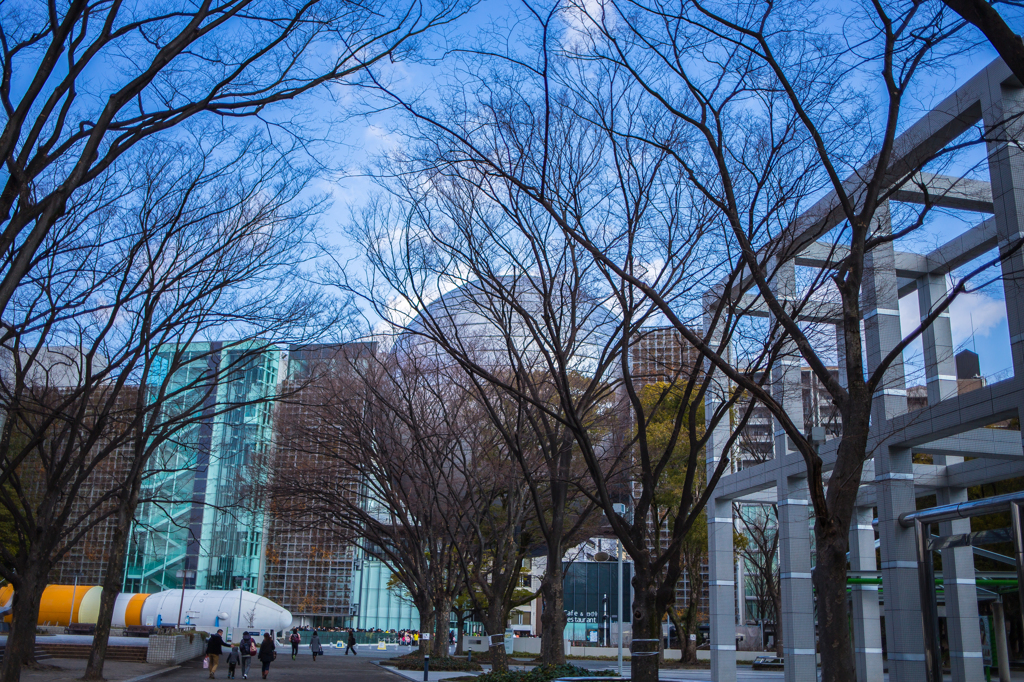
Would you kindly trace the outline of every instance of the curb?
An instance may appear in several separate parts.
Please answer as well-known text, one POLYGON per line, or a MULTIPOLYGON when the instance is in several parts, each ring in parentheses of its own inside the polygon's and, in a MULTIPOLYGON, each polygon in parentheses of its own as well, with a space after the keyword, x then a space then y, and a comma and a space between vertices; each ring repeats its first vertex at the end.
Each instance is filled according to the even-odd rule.
POLYGON ((395 670, 388 666, 382 666, 379 660, 377 661, 370 661, 370 663, 374 665, 380 669, 385 671, 401 679, 406 680, 408 679, 395 670))
POLYGON ((124 680, 120 682, 140 682, 143 680, 149 679, 178 669, 181 666, 172 666, 167 668, 162 669, 124 680))

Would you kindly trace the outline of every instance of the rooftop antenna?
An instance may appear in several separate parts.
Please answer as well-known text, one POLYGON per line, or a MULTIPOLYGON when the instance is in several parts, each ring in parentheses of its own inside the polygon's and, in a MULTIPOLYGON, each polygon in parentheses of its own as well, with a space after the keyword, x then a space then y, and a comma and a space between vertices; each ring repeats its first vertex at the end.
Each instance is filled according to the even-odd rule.
POLYGON ((971 336, 973 351, 977 354, 976 342, 975 329, 973 322, 973 312, 969 312, 970 317, 971 329, 972 333, 971 336))

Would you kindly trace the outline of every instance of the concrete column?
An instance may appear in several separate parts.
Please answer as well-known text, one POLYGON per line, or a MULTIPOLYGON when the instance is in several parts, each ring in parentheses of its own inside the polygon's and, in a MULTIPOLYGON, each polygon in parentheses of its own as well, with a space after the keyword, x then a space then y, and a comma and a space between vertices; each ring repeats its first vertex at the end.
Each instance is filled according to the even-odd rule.
MULTIPOLYGON (((923 634, 914 531, 902 528, 898 522, 899 515, 916 509, 911 450, 883 445, 875 450, 875 481, 882 563, 881 567, 885 600, 886 635, 890 682, 909 682, 923 679, 925 675, 923 634)), ((902 338, 899 314, 898 288, 892 242, 875 249, 866 256, 862 304, 864 312, 865 344, 868 371, 873 372, 888 353, 902 338)), ((898 357, 887 370, 872 403, 872 428, 877 433, 886 433, 886 421, 906 411, 906 392, 902 357, 898 357)), ((888 205, 883 204, 874 218, 881 231, 890 230, 888 205)))
MULTIPOLYGON (((862 289, 862 306, 864 325, 864 337, 868 374, 872 375, 887 355, 902 339, 899 308, 898 284, 895 266, 895 253, 892 242, 881 245, 865 255, 865 271, 862 289)), ((906 412, 907 406, 903 360, 901 355, 885 370, 872 406, 872 427, 874 431, 884 433, 884 423, 893 417, 906 412)), ((884 202, 878 209, 873 222, 882 233, 891 230, 888 203, 884 202)))
MULTIPOLYGON (((772 396, 784 409, 786 413, 800 430, 804 431, 803 392, 801 376, 802 359, 794 343, 789 342, 771 369, 771 383, 770 388, 772 396)), ((773 283, 773 291, 780 300, 784 302, 794 299, 796 293, 795 264, 791 261, 776 266, 773 283)), ((778 420, 773 417, 773 425, 775 445, 774 453, 775 459, 782 459, 789 450, 789 439, 778 420)))
POLYGON ((915 504, 911 449, 882 446, 875 458, 882 577, 885 600, 885 628, 890 682, 914 682, 925 679, 924 635, 918 578, 914 529, 903 528, 898 521, 899 514, 916 510, 915 504))
POLYGON ((732 501, 713 498, 708 503, 708 531, 710 619, 711 677, 718 682, 736 682, 736 648, 735 644, 736 628, 733 532, 734 528, 732 501))
MULTIPOLYGON (((948 311, 941 315, 928 327, 923 331, 922 337, 929 405, 934 405, 943 400, 957 395, 957 381, 950 322, 950 317, 948 311)), ((918 279, 918 295, 920 316, 923 320, 930 312, 933 306, 940 304, 948 292, 945 275, 928 274, 918 279)))
MULTIPOLYGON (((1024 108, 1024 89, 992 79, 982 94, 983 119, 986 131, 989 170, 1000 251, 1005 255, 1010 247, 1024 236, 1024 152, 1019 145, 1007 141, 1024 139, 1024 121, 1020 120, 1024 108)), ((1002 262, 1003 284, 1014 371, 1016 376, 1024 375, 1024 250, 1018 250, 1002 262)))
POLYGON ((746 625, 745 610, 745 583, 744 560, 741 556, 737 556, 736 561, 736 621, 737 625, 746 625))
MULTIPOLYGON (((942 572, 951 670, 953 682, 965 682, 983 679, 983 667, 973 553, 970 546, 942 550, 942 572)), ((937 503, 942 505, 968 501, 967 488, 945 488, 937 490, 937 503)), ((970 519, 961 519, 940 524, 940 535, 944 536, 971 532, 970 519)), ((942 459, 963 461, 959 457, 942 459)))
MULTIPOLYGON (((708 538, 710 649, 712 678, 721 682, 736 682, 736 654, 735 650, 736 620, 733 534, 735 529, 732 501, 712 496, 707 505, 708 538)), ((730 434, 731 425, 728 419, 723 419, 711 432, 706 448, 708 478, 712 475, 722 458, 730 455, 724 448, 730 434)), ((730 388, 728 382, 724 380, 706 395, 706 415, 711 416, 730 388)), ((722 291, 712 291, 705 299, 704 329, 710 329, 716 298, 722 291)), ((720 336, 714 336, 711 344, 714 348, 719 342, 720 336)), ((726 357, 730 357, 730 348, 724 348, 726 357)), ((711 364, 706 362, 707 371, 713 371, 711 364)))
MULTIPOLYGON (((946 615, 951 671, 954 682, 982 679, 983 671, 973 556, 970 546, 942 550, 942 559, 946 615)), ((923 333, 924 353, 928 390, 929 404, 933 405, 957 394, 956 374, 949 316, 947 312, 940 317, 923 333)), ((945 275, 927 275, 918 280, 919 300, 922 318, 945 297, 947 290, 945 275)), ((946 488, 937 490, 937 503, 942 505, 968 501, 966 488, 946 488)), ((963 519, 940 524, 940 535, 970 533, 970 519, 963 519)), ((963 461, 962 457, 937 456, 933 458, 933 464, 949 466, 963 461)))
POLYGON ((778 482, 779 500, 778 504, 779 522, 780 586, 782 609, 780 616, 783 640, 786 682, 813 682, 817 679, 815 621, 811 575, 810 552, 809 504, 806 479, 788 478, 778 482))
MULTIPOLYGON (((883 668, 878 585, 851 585, 852 612, 851 611, 858 682, 874 682, 883 678, 883 668)), ((870 507, 859 507, 855 509, 851 525, 849 558, 851 571, 877 571, 876 554, 874 544, 875 534, 872 524, 874 510, 870 507)))

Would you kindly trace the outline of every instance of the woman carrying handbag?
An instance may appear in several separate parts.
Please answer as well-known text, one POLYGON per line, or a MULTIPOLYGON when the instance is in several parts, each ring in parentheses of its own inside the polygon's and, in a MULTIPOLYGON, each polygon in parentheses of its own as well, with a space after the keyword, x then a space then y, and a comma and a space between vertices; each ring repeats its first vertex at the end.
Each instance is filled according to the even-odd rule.
POLYGON ((269 632, 264 634, 264 638, 259 648, 258 658, 262 664, 262 672, 263 680, 267 678, 269 671, 271 662, 276 659, 276 646, 269 632))

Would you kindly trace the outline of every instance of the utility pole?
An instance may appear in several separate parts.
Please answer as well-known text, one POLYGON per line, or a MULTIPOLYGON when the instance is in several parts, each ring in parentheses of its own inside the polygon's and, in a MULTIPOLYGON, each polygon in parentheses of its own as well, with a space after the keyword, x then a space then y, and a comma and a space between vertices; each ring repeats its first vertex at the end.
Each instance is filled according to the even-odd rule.
POLYGON ((75 600, 77 591, 78 576, 76 574, 74 581, 73 593, 71 603, 69 619, 69 627, 73 623, 74 613, 75 600))
POLYGON ((618 579, 616 591, 618 601, 617 608, 618 634, 618 671, 619 677, 623 677, 623 616, 624 612, 623 603, 623 591, 622 587, 623 577, 623 556, 621 540, 617 539, 617 556, 618 562, 617 573, 618 579))
POLYGON ((181 618, 183 610, 183 604, 188 575, 190 573, 195 573, 194 569, 184 569, 177 572, 177 577, 182 578, 182 591, 179 609, 179 613, 176 626, 180 630, 181 628, 181 618))

